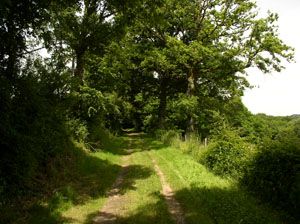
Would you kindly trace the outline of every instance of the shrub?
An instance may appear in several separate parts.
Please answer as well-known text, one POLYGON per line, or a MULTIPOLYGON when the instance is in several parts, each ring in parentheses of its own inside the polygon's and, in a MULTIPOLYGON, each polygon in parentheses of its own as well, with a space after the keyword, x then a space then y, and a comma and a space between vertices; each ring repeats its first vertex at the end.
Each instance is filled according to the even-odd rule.
POLYGON ((67 128, 69 131, 70 136, 71 136, 76 140, 79 142, 86 142, 89 132, 87 127, 86 122, 81 121, 80 119, 75 119, 69 119, 66 123, 67 128))
POLYGON ((95 122, 94 123, 89 125, 89 132, 88 141, 87 145, 90 150, 95 151, 100 149, 101 148, 107 148, 112 145, 112 142, 117 141, 114 134, 103 126, 101 120, 95 120, 95 122))
POLYGON ((252 145, 248 144, 233 131, 226 131, 222 136, 222 138, 213 141, 204 152, 200 161, 215 173, 222 176, 228 176, 233 178, 238 179, 242 178, 252 158, 255 151, 252 145))
POLYGON ((294 216, 299 216, 298 209, 299 211, 300 191, 300 157, 299 150, 285 149, 283 148, 279 149, 272 144, 268 146, 268 149, 262 150, 258 153, 242 181, 243 184, 247 186, 248 189, 266 201, 274 205, 287 211, 294 216))
POLYGON ((77 91, 72 92, 68 98, 70 107, 70 111, 74 117, 78 118, 82 120, 87 121, 91 120, 93 117, 101 115, 104 113, 105 109, 105 98, 101 92, 95 89, 91 88, 87 86, 81 86, 79 90, 77 91))

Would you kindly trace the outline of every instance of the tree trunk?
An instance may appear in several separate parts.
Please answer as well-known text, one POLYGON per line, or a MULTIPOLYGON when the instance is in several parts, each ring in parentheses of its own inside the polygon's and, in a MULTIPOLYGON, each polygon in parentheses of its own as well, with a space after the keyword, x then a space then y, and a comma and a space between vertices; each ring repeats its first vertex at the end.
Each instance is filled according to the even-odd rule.
POLYGON ((84 69, 84 56, 85 50, 78 50, 74 53, 76 53, 76 67, 74 73, 75 77, 78 79, 79 85, 82 85, 83 83, 84 77, 83 79, 84 69))
MULTIPOLYGON (((187 89, 187 95, 188 97, 192 97, 196 95, 196 79, 197 81, 196 73, 194 69, 190 69, 190 70, 187 77, 188 84, 187 89)), ((196 129, 196 122, 192 114, 190 114, 188 119, 187 122, 186 134, 186 138, 189 138, 192 133, 195 133, 196 129)))

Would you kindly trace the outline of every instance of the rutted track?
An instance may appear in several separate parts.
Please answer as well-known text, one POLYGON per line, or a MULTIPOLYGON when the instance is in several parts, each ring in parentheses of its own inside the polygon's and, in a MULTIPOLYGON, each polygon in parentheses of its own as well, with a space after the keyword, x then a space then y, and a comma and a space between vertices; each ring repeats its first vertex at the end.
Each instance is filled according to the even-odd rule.
POLYGON ((168 206, 168 209, 172 217, 176 224, 185 224, 184 214, 183 213, 180 205, 176 199, 175 199, 173 190, 172 189, 166 180, 165 176, 159 167, 156 161, 153 156, 149 154, 153 164, 156 172, 160 179, 162 187, 162 193, 165 199, 168 206))
POLYGON ((98 215, 93 219, 93 223, 98 224, 110 224, 115 223, 119 214, 119 211, 122 204, 126 203, 126 200, 124 200, 124 195, 121 195, 120 193, 124 179, 128 170, 129 159, 129 155, 127 155, 123 157, 123 160, 122 169, 120 172, 114 184, 113 185, 111 190, 107 193, 108 199, 106 203, 100 211, 98 215))
MULTIPOLYGON (((180 205, 176 200, 172 189, 166 180, 164 173, 161 170, 156 161, 155 156, 150 152, 145 151, 144 146, 145 143, 139 138, 137 138, 140 142, 134 146, 133 141, 133 137, 129 135, 129 143, 127 151, 131 155, 123 155, 122 168, 116 180, 111 189, 107 194, 107 200, 103 207, 100 210, 96 217, 93 218, 93 224, 98 224, 129 223, 130 222, 126 218, 126 214, 129 213, 132 206, 130 203, 135 200, 130 193, 124 193, 126 182, 128 182, 133 174, 131 167, 137 166, 135 158, 143 158, 145 167, 149 169, 150 175, 154 176, 156 180, 156 186, 149 190, 149 192, 142 191, 144 195, 139 195, 137 196, 144 199, 155 192, 162 196, 158 199, 163 206, 165 211, 165 215, 168 216, 168 223, 185 224, 185 219, 180 205)), ((157 212, 155 220, 162 221, 158 213, 157 212)), ((130 189, 137 193, 140 189, 130 189)), ((141 167, 135 172, 139 172, 144 168, 141 167)), ((161 208, 157 207, 155 209, 160 212, 161 208)), ((139 187, 139 185, 134 184, 134 187, 139 187)), ((146 176, 144 181, 149 178, 146 176)))

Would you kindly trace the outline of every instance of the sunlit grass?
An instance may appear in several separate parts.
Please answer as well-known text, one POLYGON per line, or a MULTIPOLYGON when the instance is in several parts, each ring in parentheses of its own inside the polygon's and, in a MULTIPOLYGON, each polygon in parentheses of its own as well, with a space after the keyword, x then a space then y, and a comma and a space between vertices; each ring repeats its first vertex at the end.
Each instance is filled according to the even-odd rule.
POLYGON ((239 223, 268 224, 284 223, 279 217, 278 213, 270 209, 248 194, 233 180, 222 178, 213 174, 189 155, 175 148, 166 146, 162 142, 145 137, 123 137, 118 139, 119 143, 106 149, 93 153, 79 151, 77 156, 76 163, 71 165, 63 176, 70 175, 55 191, 50 198, 33 207, 30 214, 29 223, 45 223, 49 224, 64 223, 92 223, 92 219, 96 216, 107 200, 106 192, 110 189, 121 169, 122 156, 129 154, 128 167, 121 191, 122 199, 118 208, 116 224, 150 224, 154 223, 163 224, 173 223, 161 192, 162 187, 159 179, 154 170, 149 154, 155 158, 166 177, 184 211, 187 223, 192 224, 212 224, 217 223, 230 224, 239 223))
POLYGON ((166 204, 160 192, 162 188, 159 178, 153 169, 153 165, 151 160, 149 157, 147 152, 140 152, 132 154, 131 159, 131 165, 135 167, 136 166, 141 168, 129 170, 125 183, 124 182, 126 189, 129 189, 125 194, 126 201, 121 210, 120 215, 116 223, 137 224, 151 224, 155 223, 162 224, 166 224, 173 223, 168 212, 166 204))
POLYGON ((182 153, 178 150, 171 147, 167 147, 158 151, 152 151, 151 153, 156 156, 160 166, 174 190, 177 200, 182 204, 186 217, 188 223, 192 224, 205 223, 203 224, 218 223, 222 223, 226 224, 231 223, 260 223, 264 224, 269 223, 271 224, 282 223, 277 214, 265 205, 263 205, 257 200, 252 197, 239 187, 237 183, 232 180, 219 177, 208 171, 205 167, 198 163, 190 156, 182 153))
POLYGON ((105 149, 94 152, 90 152, 86 150, 84 145, 79 143, 75 143, 73 151, 73 156, 69 158, 67 162, 61 164, 63 167, 53 173, 50 189, 49 196, 33 205, 29 211, 28 217, 16 223, 44 223, 48 224, 67 223, 90 223, 92 217, 103 205, 106 199, 106 193, 111 187, 121 169, 121 155, 127 147, 128 143, 125 139, 119 138, 110 145, 108 143, 105 149))
MULTIPOLYGON (((96 181, 89 183, 92 185, 86 186, 94 192, 89 192, 86 196, 83 192, 82 196, 86 197, 83 203, 79 203, 72 206, 68 209, 64 210, 63 208, 59 208, 62 210, 62 216, 66 223, 88 223, 91 221, 92 215, 98 212, 101 207, 102 207, 106 200, 105 190, 108 190, 107 186, 111 186, 119 171, 113 172, 105 169, 101 171, 98 170, 99 173, 95 173, 94 166, 88 163, 83 163, 80 168, 84 173, 91 174, 84 178, 80 180, 83 182, 93 179, 96 181), (97 191, 102 191, 102 195, 93 197, 93 194, 97 195, 97 191), (94 183, 96 187, 91 188, 94 183), (108 177, 107 172, 112 176, 108 177)), ((120 156, 115 155, 111 153, 103 151, 104 152, 99 152, 93 153, 93 157, 106 161, 113 164, 120 164, 120 156)))
MULTIPOLYGON (((126 150, 118 150, 118 153, 122 154, 131 153, 128 163, 128 171, 124 180, 121 191, 122 197, 121 201, 117 208, 118 214, 116 223, 121 224, 133 224, 146 224, 159 223, 164 224, 173 223, 167 210, 167 208, 164 200, 160 193, 161 189, 160 181, 153 169, 153 165, 146 151, 144 151, 145 147, 141 138, 124 138, 122 139, 128 142, 126 150)), ((71 206, 70 208, 62 213, 66 223, 91 223, 91 221, 97 214, 107 200, 104 194, 103 196, 86 200, 86 203, 71 206)), ((106 159, 111 162, 120 163, 118 156, 103 152, 93 154, 103 160, 106 159)), ((89 167, 84 169, 88 171, 89 167)))
POLYGON ((73 206, 73 207, 62 213, 62 215, 66 220, 67 223, 85 223, 91 221, 90 215, 93 214, 97 213, 99 210, 103 205, 105 201, 105 197, 99 197, 101 198, 93 199, 89 200, 88 202, 82 205, 73 206))

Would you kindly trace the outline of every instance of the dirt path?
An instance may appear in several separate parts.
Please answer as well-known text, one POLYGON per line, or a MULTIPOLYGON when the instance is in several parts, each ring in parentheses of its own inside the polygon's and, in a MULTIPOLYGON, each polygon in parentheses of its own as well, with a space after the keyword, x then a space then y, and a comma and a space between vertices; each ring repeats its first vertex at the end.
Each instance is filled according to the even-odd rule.
POLYGON ((168 208, 169 211, 172 217, 176 224, 185 224, 184 213, 183 213, 180 205, 176 199, 175 199, 173 190, 172 189, 166 180, 164 175, 160 168, 159 167, 155 159, 149 154, 153 164, 156 172, 160 179, 162 186, 162 193, 166 201, 168 208))
MULTIPOLYGON (((131 155, 124 155, 122 162, 122 168, 116 180, 111 189, 107 194, 108 199, 105 204, 99 212, 99 213, 93 220, 93 224, 112 224, 117 222, 121 215, 128 207, 127 203, 130 203, 130 201, 121 191, 123 186, 126 181, 126 177, 129 172, 131 163, 130 160, 131 155)), ((148 158, 152 161, 153 167, 156 173, 159 178, 162 189, 162 194, 166 202, 169 213, 176 224, 185 224, 184 216, 180 204, 175 200, 174 193, 167 181, 164 175, 153 156, 149 153, 145 153, 149 155, 148 158)), ((131 153, 135 150, 131 148, 132 144, 132 140, 130 140, 127 152, 131 153)))
POLYGON ((121 207, 122 204, 126 203, 126 200, 122 194, 120 193, 125 176, 128 171, 129 163, 129 159, 130 155, 127 155, 123 157, 122 165, 122 169, 119 174, 114 184, 113 185, 111 190, 107 193, 108 199, 105 204, 102 208, 97 216, 93 219, 93 223, 96 224, 110 224, 114 223, 119 215, 121 207))

